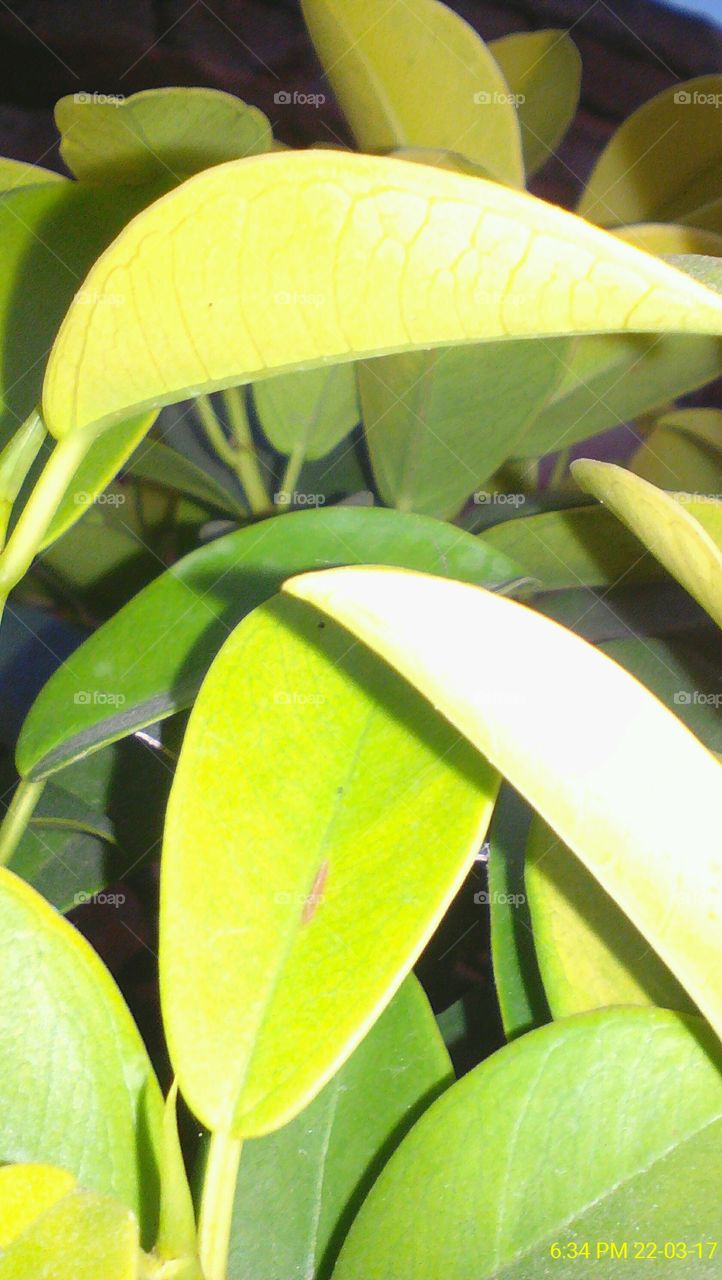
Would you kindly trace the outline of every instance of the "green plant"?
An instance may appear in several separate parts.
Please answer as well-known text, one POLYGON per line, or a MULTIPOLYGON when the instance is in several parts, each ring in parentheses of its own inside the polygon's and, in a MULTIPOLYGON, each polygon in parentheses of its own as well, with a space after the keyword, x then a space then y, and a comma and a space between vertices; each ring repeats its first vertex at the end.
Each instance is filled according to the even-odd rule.
POLYGON ((16 743, 19 781, 0 832, 3 977, 0 1004, 0 1280, 221 1280, 490 1278, 625 1273, 653 1262, 654 1275, 718 1275, 716 1182, 722 1169, 720 767, 718 636, 722 615, 721 414, 672 403, 719 374, 722 328, 716 76, 661 95, 633 116, 603 152, 575 216, 526 194, 524 182, 554 150, 577 108, 579 56, 563 32, 512 36, 489 47, 437 0, 304 2, 308 27, 361 149, 279 149, 261 112, 208 90, 152 90, 121 102, 63 100, 56 113, 71 180, 2 161, 0 308, 3 326, 0 586, 4 600, 61 602, 75 620, 108 616, 41 688, 16 743), (159 918, 160 993, 173 1082, 163 1100, 159 1074, 107 969, 60 912, 104 890, 153 843, 148 832, 133 846, 112 795, 119 764, 143 790, 126 797, 134 818, 165 806, 159 918), (455 1084, 447 1049, 412 968, 470 873, 488 833, 493 969, 508 1044, 455 1084), (570 446, 621 421, 634 421, 640 445, 629 466, 570 458, 570 446), (187 456, 172 407, 189 400, 208 450, 187 456), (160 779, 133 752, 132 734, 152 740, 160 779), (636 635, 618 622, 632 595, 636 635), (241 526, 207 539, 218 516, 241 526), (364 507, 369 482, 388 510, 364 507))

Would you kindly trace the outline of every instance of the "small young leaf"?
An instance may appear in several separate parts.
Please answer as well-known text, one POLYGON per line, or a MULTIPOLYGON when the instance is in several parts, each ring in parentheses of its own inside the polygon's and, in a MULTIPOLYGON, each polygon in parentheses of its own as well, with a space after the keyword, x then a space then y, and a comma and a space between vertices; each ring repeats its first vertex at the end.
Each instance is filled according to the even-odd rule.
POLYGON ((540 30, 514 33, 490 43, 490 50, 502 69, 511 93, 516 97, 527 177, 532 176, 557 149, 574 117, 578 105, 581 77, 581 59, 575 44, 564 30, 540 30))
POLYGON ((56 437, 119 420, 202 392, 252 381, 272 373, 409 350, 498 339, 616 331, 722 333, 722 296, 682 271, 553 206, 486 180, 387 158, 318 151, 266 155, 220 166, 195 176, 134 219, 86 277, 85 301, 72 304, 50 357, 43 396, 45 425, 56 437))
POLYGON ((318 606, 360 638, 420 689, 524 796, 590 870, 663 959, 716 1029, 722 1035, 722 971, 719 964, 722 897, 719 869, 718 812, 722 769, 716 759, 656 698, 613 661, 571 633, 516 602, 470 586, 387 569, 350 568, 294 579, 284 589, 318 606), (483 636, 484 662, 479 663, 478 638, 483 636), (660 867, 678 869, 671 878, 660 874, 660 867), (683 870, 679 863, 679 849, 687 850, 683 870))
POLYGON ((709 75, 672 86, 645 103, 622 124, 610 140, 597 161, 578 206, 581 215, 605 226, 644 222, 672 222, 719 196, 719 168, 722 157, 722 138, 719 127, 719 96, 722 91, 722 75, 709 75))
POLYGON ((16 752, 19 773, 39 780, 84 755, 191 704, 214 656, 237 623, 256 606, 271 597, 291 574, 335 564, 364 563, 392 564, 495 587, 520 576, 518 568, 506 555, 488 549, 483 541, 439 521, 384 510, 320 509, 269 520, 228 535, 188 555, 142 591, 73 653, 72 661, 58 668, 39 696, 25 721, 16 752))
MULTIPOLYGON (((658 1010, 614 1009, 572 1018, 534 1032, 504 1048, 452 1087, 425 1113, 383 1171, 354 1224, 334 1274, 336 1280, 368 1280, 369 1275, 405 1280, 528 1280, 533 1277, 646 1274, 646 1262, 635 1263, 634 1242, 699 1241, 688 1274, 711 1280, 719 1271, 715 1255, 719 1221, 715 1185, 722 1173, 722 1084, 718 1048, 703 1021, 658 1010), (612 1259, 610 1242, 626 1243, 626 1255, 612 1259), (590 1241, 589 1261, 578 1250, 590 1241)), ((665 1278, 680 1274, 678 1257, 665 1262, 662 1254, 652 1270, 665 1278)))
POLYGON ((161 998, 171 1057, 183 1096, 206 1127, 244 1138, 265 1134, 292 1120, 338 1070, 391 999, 463 881, 484 836, 496 796, 497 776, 415 691, 339 628, 299 602, 279 597, 253 612, 232 634, 210 669, 190 717, 167 811, 161 881, 160 936, 161 998))
POLYGON ((447 5, 431 0, 301 0, 304 17, 320 59, 361 150, 376 152, 402 147, 436 148, 460 152, 501 181, 522 187, 524 179, 520 131, 509 88, 495 59, 475 30, 447 5))
POLYGON ((722 501, 701 495, 669 494, 616 465, 586 460, 573 464, 573 475, 581 486, 604 502, 636 535, 645 546, 722 627, 722 501))
POLYGON ((277 1280, 278 1276, 325 1280, 329 1278, 345 1235, 378 1173, 421 1113, 453 1080, 452 1068, 424 994, 414 977, 409 977, 366 1037, 310 1106, 297 1119, 271 1135, 244 1144, 237 1186, 229 1257, 228 1280, 277 1280))
POLYGON ((76 177, 88 183, 143 184, 159 178, 180 181, 199 171, 221 163, 269 151, 272 139, 271 125, 263 113, 230 94, 211 88, 154 88, 112 101, 99 101, 87 95, 76 94, 60 99, 55 108, 56 124, 61 134, 61 157, 76 177))
POLYGON ((139 1034, 110 975, 85 940, 36 893, 7 870, 0 870, 0 920, 2 992, 0 1002, 0 1157, 3 1162, 40 1162, 54 1164, 72 1173, 85 1188, 114 1195, 140 1218, 146 1235, 152 1239, 157 1215, 156 1154, 159 1148, 162 1108, 160 1091, 139 1034))

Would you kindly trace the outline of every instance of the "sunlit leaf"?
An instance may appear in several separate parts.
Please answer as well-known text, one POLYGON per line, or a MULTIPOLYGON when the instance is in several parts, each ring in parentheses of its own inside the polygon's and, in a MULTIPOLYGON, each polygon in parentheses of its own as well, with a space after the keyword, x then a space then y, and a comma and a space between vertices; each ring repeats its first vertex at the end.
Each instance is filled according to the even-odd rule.
POLYGON ((475 30, 448 6, 433 0, 302 0, 302 12, 320 59, 361 150, 375 152, 402 147, 437 148, 459 152, 485 167, 496 179, 518 186, 523 185, 523 164, 520 132, 510 90, 494 57, 475 30))
POLYGON ((78 1192, 67 1195, 34 1222, 29 1228, 0 1258, 0 1280, 79 1280, 97 1280, 102 1274, 103 1280, 136 1280, 140 1255, 137 1223, 129 1210, 109 1197, 78 1192))
POLYGON ((76 1185, 76 1180, 71 1173, 50 1165, 34 1164, 8 1164, 0 1168, 0 1250, 5 1250, 9 1244, 47 1210, 69 1193, 76 1185))
POLYGON ((623 330, 721 332, 722 297, 668 264, 530 196, 484 180, 386 158, 317 151, 268 155, 220 166, 197 175, 138 216, 90 272, 84 287, 89 304, 72 304, 50 357, 44 392, 44 419, 54 436, 124 418, 202 391, 254 380, 272 372, 404 350, 495 339, 623 330))
POLYGON ((60 174, 42 167, 2 156, 0 160, 0 190, 6 192, 20 187, 40 185, 68 181, 60 174))
POLYGON ((272 1131, 295 1117, 317 1095, 382 1012, 438 924, 474 859, 494 807, 496 775, 420 696, 363 646, 350 644, 348 634, 298 601, 280 598, 258 609, 237 628, 214 661, 192 711, 170 797, 166 820, 161 880, 160 965, 163 1014, 173 1066, 186 1101, 206 1127, 248 1137, 272 1131))
POLYGON ((649 692, 608 657, 563 628, 518 603, 470 586, 398 571, 357 568, 336 570, 292 580, 285 589, 328 612, 399 670, 505 775, 583 862, 651 944, 712 1023, 722 1034, 722 973, 719 962, 722 909, 718 817, 722 771, 716 758, 649 692))
POLYGON ((722 500, 702 495, 669 494, 628 471, 612 464, 582 460, 572 465, 574 477, 581 486, 604 502, 636 535, 645 546, 722 627, 722 500))

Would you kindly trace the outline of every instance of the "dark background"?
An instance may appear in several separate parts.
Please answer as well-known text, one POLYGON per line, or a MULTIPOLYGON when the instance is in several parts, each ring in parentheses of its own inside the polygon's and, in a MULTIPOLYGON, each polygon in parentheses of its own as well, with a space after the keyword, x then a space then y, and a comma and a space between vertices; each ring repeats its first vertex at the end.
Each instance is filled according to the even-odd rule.
MULTIPOLYGON (((305 33, 297 0, 69 0, 0 0, 0 153, 58 167, 51 107, 60 96, 79 91, 129 94, 143 88, 173 84, 214 86, 234 93, 264 109, 282 140, 298 145, 349 138, 331 96, 322 107, 277 107, 273 95, 280 89, 318 94, 324 88, 318 65, 305 33)), ((674 81, 722 69, 722 33, 703 20, 669 10, 649 0, 451 0, 453 6, 488 39, 515 31, 551 26, 570 28, 582 54, 584 66, 582 107, 567 141, 535 185, 537 192, 566 205, 572 202, 610 130, 639 104, 674 81)))

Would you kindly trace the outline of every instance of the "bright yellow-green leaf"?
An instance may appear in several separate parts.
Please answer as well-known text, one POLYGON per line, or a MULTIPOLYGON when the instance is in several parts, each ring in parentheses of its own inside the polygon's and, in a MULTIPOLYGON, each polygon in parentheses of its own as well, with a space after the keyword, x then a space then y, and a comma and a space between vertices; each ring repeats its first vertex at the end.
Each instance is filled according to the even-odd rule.
POLYGON ((110 1198, 82 1192, 77 1192, 66 1196, 40 1217, 0 1258, 0 1280, 102 1280, 136 1280, 140 1255, 137 1223, 129 1210, 110 1198))
POLYGON ((678 489, 705 495, 722 494, 722 410, 708 409, 678 409, 660 416, 629 463, 630 470, 650 483, 666 489, 678 489))
POLYGON ((255 403, 261 426, 276 450, 287 455, 298 449, 305 460, 324 458, 360 421, 360 410, 354 365, 340 364, 327 369, 323 368, 271 378, 261 382, 254 387, 255 403))
POLYGON ((709 75, 675 85, 652 98, 630 116, 614 134, 598 159, 578 206, 579 213, 604 226, 650 221, 674 221, 719 196, 720 168, 722 161, 722 137, 719 114, 722 103, 722 75, 709 75))
POLYGON ((11 1242, 20 1235, 41 1215, 75 1188, 76 1180, 72 1174, 55 1166, 38 1164, 8 1164, 0 1168, 0 1250, 6 1249, 11 1242))
POLYGON ((140 1217, 147 1237, 152 1233, 157 1217, 157 1162, 162 1116, 160 1091, 140 1035, 111 976, 85 939, 35 891, 4 868, 0 873, 0 1161, 50 1163, 69 1170, 88 1189, 116 1196, 140 1217))
POLYGON ((480 179, 385 158, 313 151, 267 155, 216 167, 193 178, 140 214, 93 267, 86 281, 83 303, 73 302, 51 354, 44 389, 44 419, 56 437, 91 424, 110 422, 207 390, 254 380, 272 372, 411 349, 493 339, 623 330, 722 333, 722 297, 674 268, 535 198, 480 179))
POLYGON ((515 97, 520 124, 526 172, 529 177, 540 168, 559 145, 574 117, 578 104, 581 79, 581 59, 575 44, 565 31, 551 29, 516 33, 491 42, 490 49, 501 68, 511 92, 515 97))
POLYGON ((593 1009, 613 1005, 655 1005, 681 1011, 694 1011, 694 1006, 653 949, 584 866, 547 825, 538 818, 533 822, 526 850, 525 881, 531 912, 536 953, 549 1005, 556 1019, 593 1009))
POLYGON ((290 580, 285 589, 324 610, 389 661, 477 746, 523 795, 590 870, 664 960, 717 1030, 722 1035, 722 854, 719 843, 719 805, 722 771, 717 760, 651 693, 608 657, 570 632, 516 602, 471 586, 393 570, 357 568, 330 571, 290 580))
POLYGON ((62 175, 39 166, 8 158, 0 157, 0 189, 4 192, 20 187, 67 181, 62 175))
POLYGON ((617 515, 664 566, 722 627, 722 500, 702 495, 669 494, 617 465, 586 460, 572 464, 574 477, 583 489, 593 494, 617 515))
POLYGON ((169 802, 163 854, 160 924, 161 995, 171 1056, 181 1090, 195 1113, 210 1129, 229 1129, 237 1136, 257 1136, 285 1124, 316 1096, 382 1012, 435 928, 473 861, 491 814, 498 781, 495 774, 413 689, 338 627, 297 601, 277 597, 239 624, 211 667, 191 715, 169 802))
POLYGON ((476 31, 456 13, 438 0, 302 0, 302 12, 320 59, 361 150, 379 153, 403 146, 457 151, 488 170, 496 179, 522 187, 524 178, 520 131, 512 96, 497 62, 476 31))
POLYGON ((125 98, 114 99, 112 95, 75 94, 61 99, 55 107, 56 122, 61 135, 61 154, 68 168, 81 180, 93 183, 143 183, 162 177, 181 180, 212 165, 268 151, 273 138, 270 123, 263 113, 232 95, 210 88, 182 88, 148 89, 125 98))

